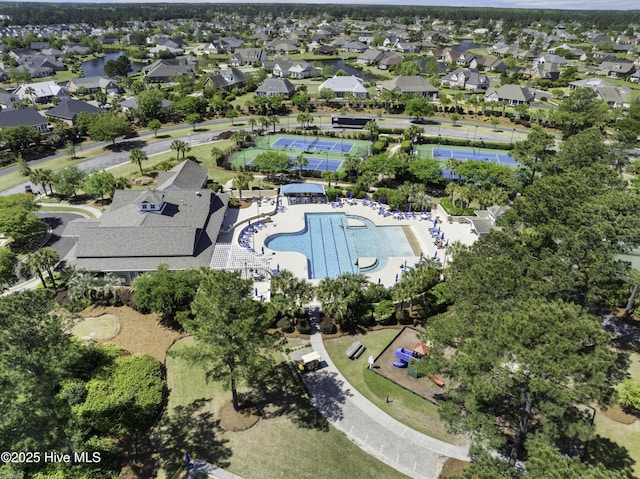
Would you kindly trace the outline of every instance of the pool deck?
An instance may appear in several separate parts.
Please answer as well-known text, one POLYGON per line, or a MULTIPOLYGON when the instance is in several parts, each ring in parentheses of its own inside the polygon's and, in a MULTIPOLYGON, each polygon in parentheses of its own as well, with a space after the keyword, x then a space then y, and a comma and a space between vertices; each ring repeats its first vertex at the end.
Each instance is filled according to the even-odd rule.
MULTIPOLYGON (((239 237, 250 220, 252 224, 261 219, 271 219, 265 222, 266 226, 253 234, 252 242, 256 252, 260 253, 264 247, 264 256, 258 253, 268 264, 271 270, 288 270, 298 277, 307 279, 315 286, 321 281, 317 279, 308 279, 307 260, 301 253, 272 251, 264 245, 267 237, 279 233, 290 233, 300 231, 304 228, 304 213, 341 213, 358 215, 369 219, 378 225, 408 226, 417 240, 417 245, 413 242, 414 249, 418 246, 419 250, 415 256, 389 257, 387 265, 379 271, 365 274, 371 282, 378 282, 391 287, 396 281, 396 276, 401 277, 405 263, 409 267, 420 260, 420 251, 426 259, 436 257, 446 266, 446 248, 438 249, 428 229, 434 226, 434 221, 424 219, 416 212, 416 218, 404 219, 395 219, 393 215, 385 217, 378 214, 378 207, 363 206, 362 200, 354 200, 352 205, 343 200, 343 207, 333 207, 329 204, 300 204, 288 205, 286 198, 280 197, 283 208, 277 208, 277 202, 263 202, 260 206, 254 202, 250 207, 241 209, 233 226, 227 233, 233 244, 238 244, 239 237)), ((478 237, 472 232, 470 223, 448 223, 440 214, 431 212, 438 220, 438 226, 444 235, 444 241, 450 245, 457 242, 467 245, 472 244, 478 237)), ((265 281, 257 281, 255 286, 259 295, 268 299, 269 282, 267 277, 265 281)))

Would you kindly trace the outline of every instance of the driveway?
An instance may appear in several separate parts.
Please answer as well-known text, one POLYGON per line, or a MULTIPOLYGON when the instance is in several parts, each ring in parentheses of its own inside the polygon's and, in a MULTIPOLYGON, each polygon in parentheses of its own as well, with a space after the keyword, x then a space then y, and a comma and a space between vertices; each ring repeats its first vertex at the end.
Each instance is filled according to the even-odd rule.
POLYGON ((75 244, 75 238, 62 236, 64 230, 69 222, 83 217, 82 215, 75 213, 53 212, 36 212, 35 214, 51 228, 51 234, 45 246, 49 246, 58 252, 62 261, 67 256, 75 244))

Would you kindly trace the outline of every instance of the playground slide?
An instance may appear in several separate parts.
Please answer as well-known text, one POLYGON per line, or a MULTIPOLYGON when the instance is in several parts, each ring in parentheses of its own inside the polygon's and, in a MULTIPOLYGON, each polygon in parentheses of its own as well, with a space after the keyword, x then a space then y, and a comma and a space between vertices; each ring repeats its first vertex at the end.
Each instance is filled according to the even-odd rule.
POLYGON ((444 387, 445 384, 444 383, 438 376, 431 374, 428 376, 437 386, 442 387, 444 387))
POLYGON ((404 348, 399 348, 395 351, 395 355, 399 360, 407 362, 407 363, 411 361, 417 359, 413 356, 413 352, 404 348))

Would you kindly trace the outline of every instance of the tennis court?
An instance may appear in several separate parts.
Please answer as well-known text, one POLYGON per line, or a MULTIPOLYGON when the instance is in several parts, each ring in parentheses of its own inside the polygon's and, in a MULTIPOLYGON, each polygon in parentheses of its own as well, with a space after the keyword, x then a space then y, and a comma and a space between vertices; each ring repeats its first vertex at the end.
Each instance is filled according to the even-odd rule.
POLYGON ((311 140, 287 137, 281 137, 271 144, 271 148, 287 148, 298 149, 306 151, 316 151, 340 153, 347 154, 352 150, 354 143, 345 141, 334 141, 316 138, 311 140))
MULTIPOLYGON (((317 158, 307 157, 308 164, 306 166, 302 166, 302 170, 313 171, 327 171, 336 172, 340 168, 342 164, 342 160, 338 160, 323 158, 317 158)), ((252 159, 247 164, 249 167, 255 161, 252 159)), ((296 166, 292 167, 292 171, 296 170, 300 167, 296 166)), ((292 161, 297 158, 294 156, 289 156, 292 161)))
POLYGON ((479 149, 467 150, 450 149, 446 148, 435 147, 433 150, 433 157, 440 160, 455 159, 462 161, 471 160, 482 161, 486 161, 509 166, 517 166, 519 165, 514 158, 504 153, 499 153, 483 151, 479 149))

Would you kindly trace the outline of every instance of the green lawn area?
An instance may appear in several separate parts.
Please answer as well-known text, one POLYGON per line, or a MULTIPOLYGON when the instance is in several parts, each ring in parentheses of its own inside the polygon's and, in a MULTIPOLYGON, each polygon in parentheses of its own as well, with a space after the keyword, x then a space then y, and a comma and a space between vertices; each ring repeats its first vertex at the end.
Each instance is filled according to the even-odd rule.
MULTIPOLYGON (((625 449, 628 453, 629 458, 634 462, 631 466, 633 471, 634 477, 640 477, 640 420, 637 419, 634 423, 627 425, 613 420, 608 417, 599 409, 596 414, 595 421, 596 433, 606 440, 610 440, 617 445, 625 449)), ((636 352, 630 354, 630 359, 629 376, 640 382, 640 353, 636 352)), ((609 459, 616 464, 616 457, 609 459)))
MULTIPOLYGON (((176 436, 180 436, 182 430, 191 427, 189 439, 183 445, 195 440, 199 445, 191 450, 193 459, 198 458, 225 465, 226 469, 247 479, 326 478, 339 478, 343 477, 393 479, 406 477, 362 451, 343 435, 318 417, 307 401, 301 395, 293 373, 287 366, 282 369, 282 383, 275 386, 280 396, 285 397, 293 393, 299 394, 286 407, 268 408, 266 416, 250 429, 240 432, 223 431, 216 427, 217 416, 220 406, 230 399, 230 394, 217 383, 207 383, 202 368, 187 365, 184 361, 169 356, 166 361, 167 383, 169 390, 168 411, 180 414, 180 406, 187 409, 199 399, 208 400, 202 413, 192 422, 184 415, 180 424, 175 424, 176 436), (208 424, 200 423, 205 418, 208 424)), ((172 349, 188 347, 192 340, 188 338, 176 343, 172 349)), ((163 479, 169 477, 164 470, 157 477, 163 479)))
POLYGON ((336 366, 352 386, 378 407, 397 420, 418 431, 438 439, 452 443, 460 443, 459 439, 447 432, 444 425, 438 417, 437 407, 427 401, 378 375, 369 371, 367 365, 366 358, 354 361, 347 358, 344 352, 354 340, 358 340, 367 348, 366 356, 372 355, 376 357, 393 339, 400 330, 394 329, 371 331, 357 337, 347 336, 335 339, 325 340, 325 346, 329 355, 336 366), (387 396, 392 400, 388 403, 387 396))

